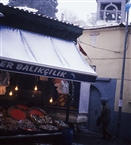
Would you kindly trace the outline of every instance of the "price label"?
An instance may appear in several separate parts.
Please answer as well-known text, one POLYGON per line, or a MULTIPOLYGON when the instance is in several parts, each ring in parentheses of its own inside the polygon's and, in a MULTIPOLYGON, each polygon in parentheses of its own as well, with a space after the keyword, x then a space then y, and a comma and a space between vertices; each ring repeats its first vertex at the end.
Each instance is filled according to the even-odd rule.
POLYGON ((122 107, 122 100, 119 100, 119 102, 118 106, 121 107, 122 107))

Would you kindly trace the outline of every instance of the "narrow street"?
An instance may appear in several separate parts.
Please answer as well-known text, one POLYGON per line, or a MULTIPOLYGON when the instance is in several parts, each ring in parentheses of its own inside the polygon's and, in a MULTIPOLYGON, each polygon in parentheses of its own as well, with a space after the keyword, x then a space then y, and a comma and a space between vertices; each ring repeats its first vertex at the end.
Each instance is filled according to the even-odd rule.
POLYGON ((87 130, 83 130, 79 133, 74 133, 74 136, 72 145, 130 145, 131 143, 128 143, 130 142, 123 140, 125 139, 118 138, 114 139, 116 138, 114 137, 110 140, 103 140, 101 137, 103 136, 100 134, 91 132, 87 130))

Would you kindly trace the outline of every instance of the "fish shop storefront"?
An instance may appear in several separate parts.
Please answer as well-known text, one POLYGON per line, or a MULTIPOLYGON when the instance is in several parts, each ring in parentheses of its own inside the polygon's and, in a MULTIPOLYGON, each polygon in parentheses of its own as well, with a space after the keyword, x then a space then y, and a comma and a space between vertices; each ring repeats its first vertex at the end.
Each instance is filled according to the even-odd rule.
MULTIPOLYGON (((59 144, 57 137, 62 135, 62 128, 69 128, 68 122, 75 122, 79 123, 87 121, 87 113, 86 102, 82 101, 86 98, 81 97, 86 93, 89 94, 90 84, 91 83, 95 82, 97 75, 82 57, 79 50, 74 42, 74 41, 39 33, 33 29, 33 31, 22 28, 19 28, 18 23, 14 22, 13 25, 9 19, 8 15, 14 14, 15 9, 3 6, 2 12, 4 15, 1 22, 0 29, 0 35, 1 39, 0 46, 0 123, 0 142, 5 145, 8 144, 34 144, 41 141, 42 142, 53 144, 59 144)), ((18 12, 15 17, 22 19, 20 13, 24 13, 23 11, 17 10, 18 12)), ((29 14, 33 19, 34 14, 29 14)), ((40 19, 45 20, 45 17, 40 19)), ((52 20, 50 20, 52 24, 52 20)))

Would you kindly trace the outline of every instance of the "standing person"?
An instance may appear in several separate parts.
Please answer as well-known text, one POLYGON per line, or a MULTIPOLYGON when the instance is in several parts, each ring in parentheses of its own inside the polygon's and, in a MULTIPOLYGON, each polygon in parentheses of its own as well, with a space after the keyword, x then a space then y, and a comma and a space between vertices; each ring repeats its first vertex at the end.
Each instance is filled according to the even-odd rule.
POLYGON ((106 136, 108 136, 108 139, 111 139, 112 137, 111 133, 107 130, 109 129, 107 129, 110 121, 110 108, 108 106, 106 101, 103 101, 101 102, 102 106, 101 117, 102 123, 102 127, 103 135, 102 139, 106 139, 106 136))

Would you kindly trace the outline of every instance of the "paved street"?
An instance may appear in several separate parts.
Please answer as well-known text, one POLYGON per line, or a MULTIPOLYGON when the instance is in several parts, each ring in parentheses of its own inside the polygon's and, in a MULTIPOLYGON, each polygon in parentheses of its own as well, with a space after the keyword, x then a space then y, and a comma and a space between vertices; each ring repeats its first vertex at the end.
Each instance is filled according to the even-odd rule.
POLYGON ((102 136, 100 134, 88 132, 89 131, 85 132, 81 131, 83 132, 78 133, 74 133, 74 136, 72 145, 131 145, 131 141, 130 143, 122 139, 118 138, 117 139, 113 138, 110 140, 105 140, 101 139, 102 136))

